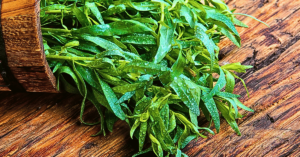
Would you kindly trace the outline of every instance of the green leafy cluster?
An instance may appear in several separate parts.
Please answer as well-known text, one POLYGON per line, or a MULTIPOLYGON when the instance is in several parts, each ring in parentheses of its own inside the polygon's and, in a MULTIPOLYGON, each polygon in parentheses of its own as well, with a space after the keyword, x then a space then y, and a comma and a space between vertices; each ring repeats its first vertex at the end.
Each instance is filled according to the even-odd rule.
POLYGON ((41 0, 41 11, 40 16, 45 53, 49 64, 56 76, 58 89, 83 96, 81 108, 80 119, 83 124, 90 125, 101 124, 101 131, 96 135, 105 134, 105 130, 112 131, 114 123, 120 119, 126 121, 131 128, 130 133, 131 137, 135 136, 139 142, 139 151, 136 156, 152 150, 159 157, 165 154, 173 154, 177 157, 186 156, 181 150, 191 141, 200 137, 206 138, 205 132, 215 134, 209 127, 199 127, 198 118, 202 114, 213 124, 218 133, 220 128, 220 114, 224 117, 231 127, 240 135, 236 119, 243 117, 238 111, 238 107, 248 111, 253 111, 241 103, 238 99, 238 95, 233 94, 236 79, 240 79, 245 86, 242 79, 237 76, 235 72, 240 73, 251 67, 235 63, 219 66, 218 59, 219 48, 218 44, 222 38, 226 37, 239 47, 242 41, 235 26, 248 27, 243 23, 236 19, 234 14, 222 0, 206 0, 202 1, 190 0, 116 0, 41 0), (92 101, 100 116, 100 121, 93 123, 86 122, 83 117, 86 100, 92 101))

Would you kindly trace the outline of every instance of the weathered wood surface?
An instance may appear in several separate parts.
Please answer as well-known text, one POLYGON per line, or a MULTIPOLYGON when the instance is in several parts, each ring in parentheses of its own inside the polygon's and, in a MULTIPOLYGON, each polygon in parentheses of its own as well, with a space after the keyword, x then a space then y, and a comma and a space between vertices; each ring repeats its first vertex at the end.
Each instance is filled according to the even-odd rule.
MULTIPOLYGON (((215 136, 211 136, 207 139, 200 139, 189 144, 184 150, 190 157, 207 156, 268 156, 272 157, 283 156, 300 156, 300 36, 300 0, 226 0, 231 7, 236 7, 238 12, 254 15, 270 24, 271 28, 267 28, 263 25, 249 18, 241 17, 244 22, 249 25, 249 29, 239 28, 244 45, 239 49, 226 40, 221 43, 222 49, 221 56, 222 60, 221 64, 228 62, 240 62, 255 66, 245 74, 241 75, 245 80, 250 93, 249 99, 240 82, 234 92, 242 95, 241 100, 248 106, 256 110, 238 121, 242 136, 237 136, 231 128, 222 120, 221 132, 215 136)), ((117 156, 129 156, 138 151, 137 140, 130 140, 128 127, 124 122, 119 122, 115 125, 114 132, 106 136, 89 137, 99 130, 99 126, 88 126, 80 125, 78 118, 81 98, 75 95, 63 94, 55 94, 31 93, 15 94, 2 92, 0 96, 0 156, 117 156)), ((99 117, 91 117, 89 113, 95 112, 91 106, 87 111, 88 119, 95 120, 99 117)))
MULTIPOLYGON (((39 17, 39 0, 2 0, 1 16, 1 20, 3 36, 5 43, 6 52, 8 61, 8 65, 15 77, 28 92, 56 92, 55 83, 55 78, 48 65, 46 61, 42 43, 42 39, 41 35, 39 17)), ((0 91, 10 91, 10 89, 6 87, 0 87, 0 91)), ((0 85, 5 85, 2 77, 0 77, 0 85)))

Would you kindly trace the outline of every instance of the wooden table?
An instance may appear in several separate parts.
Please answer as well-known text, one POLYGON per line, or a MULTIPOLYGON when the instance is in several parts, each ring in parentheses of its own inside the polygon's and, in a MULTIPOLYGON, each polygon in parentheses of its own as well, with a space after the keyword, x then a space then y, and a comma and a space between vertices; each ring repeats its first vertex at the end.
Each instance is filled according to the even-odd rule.
MULTIPOLYGON (((231 8, 237 8, 237 12, 250 14, 268 23, 272 27, 268 28, 249 18, 239 17, 243 21, 249 25, 250 29, 238 28, 241 35, 243 46, 239 49, 226 39, 220 45, 222 49, 220 54, 221 64, 228 62, 239 62, 255 66, 245 74, 241 75, 245 80, 250 93, 249 99, 240 82, 237 86, 235 93, 243 95, 241 99, 247 106, 254 108, 256 112, 248 115, 238 121, 242 136, 237 136, 231 128, 222 120, 221 132, 217 135, 191 142, 184 150, 189 156, 296 156, 300 156, 300 54, 300 0, 226 0, 231 8)), ((131 140, 129 136, 129 128, 126 123, 120 121, 115 125, 114 132, 105 136, 89 137, 99 130, 99 126, 89 126, 81 125, 78 119, 81 97, 76 95, 65 94, 21 93, 15 94, 8 92, 0 92, 0 156, 114 156, 118 157, 129 156, 138 151, 137 139, 131 140)), ((86 114, 89 121, 96 120, 100 117, 91 117, 95 111, 90 103, 86 114)))

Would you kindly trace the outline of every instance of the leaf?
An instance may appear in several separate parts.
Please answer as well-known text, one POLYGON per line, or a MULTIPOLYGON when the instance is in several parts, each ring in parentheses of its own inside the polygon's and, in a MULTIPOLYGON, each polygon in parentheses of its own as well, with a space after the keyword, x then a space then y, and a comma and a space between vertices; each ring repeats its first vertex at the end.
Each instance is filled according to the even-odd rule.
MULTIPOLYGON (((181 44, 182 49, 191 48, 189 47, 196 46, 200 46, 200 43, 197 41, 190 41, 176 40, 176 44, 177 42, 180 46, 181 44)), ((173 48, 178 48, 178 46, 173 46, 173 48)))
POLYGON ((112 90, 116 93, 124 94, 128 92, 136 91, 138 89, 142 88, 146 86, 147 82, 140 82, 142 83, 137 83, 124 85, 113 87, 112 90))
POLYGON ((235 100, 236 105, 243 109, 247 111, 253 112, 255 111, 251 109, 242 104, 237 98, 233 98, 234 102, 235 100))
POLYGON ((167 130, 168 130, 169 124, 169 106, 170 105, 166 104, 160 109, 159 113, 160 111, 160 116, 163 121, 164 125, 166 129, 167 130))
POLYGON ((231 40, 236 46, 240 47, 241 45, 241 38, 238 36, 230 34, 232 33, 230 32, 225 28, 219 25, 218 26, 221 32, 231 40))
POLYGON ((136 119, 136 120, 132 127, 131 128, 130 132, 130 136, 133 140, 133 135, 135 131, 138 127, 140 124, 140 123, 139 119, 136 119))
POLYGON ((110 132, 113 132, 113 127, 116 122, 117 122, 118 118, 119 117, 116 117, 112 111, 108 110, 106 110, 105 115, 106 120, 107 128, 110 132))
POLYGON ((105 51, 96 55, 95 58, 97 59, 102 58, 106 56, 117 56, 125 58, 123 51, 119 50, 108 50, 106 51, 105 51))
POLYGON ((198 105, 200 100, 199 99, 200 97, 200 90, 201 89, 197 88, 197 85, 193 83, 180 78, 175 77, 173 82, 170 85, 188 108, 190 109, 190 111, 194 113, 198 116, 200 115, 200 111, 198 105), (192 88, 197 89, 195 90, 189 90, 192 88))
POLYGON ((75 64, 75 67, 76 69, 84 80, 89 84, 96 89, 100 91, 103 91, 99 89, 101 89, 101 87, 99 83, 98 79, 94 71, 90 68, 81 66, 77 64, 75 64))
POLYGON ((186 17, 185 18, 186 20, 189 24, 191 28, 194 28, 195 27, 195 23, 197 19, 194 19, 193 13, 190 9, 190 8, 184 5, 181 5, 180 12, 180 16, 186 17))
POLYGON ((103 81, 99 78, 98 74, 96 74, 97 77, 102 89, 105 96, 111 108, 115 115, 121 119, 122 120, 126 119, 125 118, 125 114, 121 108, 121 106, 120 105, 116 105, 115 102, 119 101, 118 100, 115 94, 111 88, 110 88, 108 84, 103 81))
POLYGON ((123 95, 116 103, 116 105, 118 105, 130 99, 135 93, 135 91, 131 91, 133 92, 128 92, 123 95))
POLYGON ((75 79, 75 81, 79 90, 80 94, 84 97, 82 102, 81 104, 80 117, 81 123, 85 124, 86 125, 93 125, 98 124, 98 122, 96 123, 88 123, 84 122, 83 117, 85 106, 85 102, 87 98, 87 92, 86 85, 82 77, 78 71, 76 70, 74 62, 71 64, 73 64, 72 69, 73 70, 75 75, 76 75, 77 79, 75 79))
POLYGON ((72 8, 72 11, 73 13, 76 17, 80 23, 83 27, 91 25, 90 24, 90 23, 87 17, 81 10, 76 7, 76 3, 75 2, 72 8))
POLYGON ((220 70, 220 75, 217 82, 213 88, 207 96, 206 94, 207 99, 211 98, 223 88, 226 84, 225 74, 224 73, 222 69, 220 67, 219 70, 220 68, 219 72, 220 70))
POLYGON ((91 57, 95 55, 93 55, 82 51, 72 48, 67 48, 67 52, 69 52, 76 55, 76 56, 87 57, 91 57))
POLYGON ((169 51, 170 51, 172 42, 174 35, 175 28, 176 28, 174 23, 172 21, 171 16, 167 8, 168 7, 164 8, 164 13, 166 26, 162 25, 161 26, 159 34, 160 33, 159 45, 158 50, 154 58, 154 63, 156 64, 160 62, 166 55, 169 51))
POLYGON ((181 144, 181 149, 185 148, 188 144, 189 143, 193 140, 197 138, 197 135, 190 135, 187 137, 186 138, 181 144))
POLYGON ((105 11, 101 13, 104 17, 106 16, 110 16, 116 14, 124 12, 126 9, 125 5, 123 4, 119 4, 121 5, 118 5, 111 7, 105 11))
POLYGON ((225 24, 235 35, 239 36, 239 34, 234 26, 234 25, 230 19, 225 15, 224 15, 221 13, 213 9, 208 9, 210 10, 206 10, 207 15, 206 13, 207 18, 210 18, 221 22, 225 24))
POLYGON ((160 6, 159 3, 149 1, 141 2, 131 2, 131 0, 127 0, 126 2, 132 7, 137 10, 140 11, 150 11, 154 10, 159 9, 160 6))
POLYGON ((74 48, 77 49, 90 52, 91 53, 96 54, 101 52, 100 48, 97 46, 92 42, 81 40, 80 42, 81 44, 77 47, 74 48))
POLYGON ((153 147, 150 147, 148 148, 133 155, 132 157, 135 157, 149 152, 154 149, 151 148, 153 147))
POLYGON ((91 2, 93 3, 87 3, 85 4, 91 11, 100 23, 103 25, 105 24, 101 14, 95 3, 91 2))
POLYGON ((162 118, 161 119, 159 109, 160 105, 164 105, 166 103, 165 100, 170 96, 168 95, 169 96, 159 98, 157 101, 153 102, 152 103, 149 108, 149 112, 151 116, 158 124, 160 129, 160 133, 163 135, 164 135, 166 131, 167 133, 167 130, 162 118))
POLYGON ((227 3, 225 3, 221 0, 209 0, 215 7, 222 11, 222 10, 226 10, 230 11, 229 7, 225 4, 227 3))
POLYGON ((203 96, 205 97, 200 99, 204 100, 203 101, 207 109, 211 115, 213 121, 215 125, 215 127, 217 131, 218 133, 220 129, 220 120, 218 110, 216 106, 215 101, 214 102, 213 98, 203 96))
POLYGON ((137 60, 135 60, 131 62, 124 67, 123 71, 128 72, 136 73, 147 74, 155 75, 162 72, 167 71, 168 71, 168 68, 159 64, 157 64, 145 61, 137 60))
POLYGON ((141 58, 137 55, 133 53, 125 51, 124 50, 124 55, 126 60, 131 61, 137 60, 141 60, 141 58))
POLYGON ((176 121, 175 116, 176 115, 172 114, 169 121, 168 131, 169 133, 173 131, 176 127, 176 121))
POLYGON ((183 143, 185 140, 189 135, 190 134, 190 130, 188 126, 184 125, 184 129, 185 128, 183 132, 178 141, 178 147, 181 149, 183 149, 183 143))
POLYGON ((235 78, 240 79, 240 80, 243 84, 247 92, 247 93, 249 97, 249 93, 246 85, 243 79, 239 77, 232 72, 230 72, 235 78))
POLYGON ((186 61, 182 54, 181 50, 179 53, 179 55, 176 61, 173 65, 171 69, 172 70, 171 74, 171 78, 174 79, 175 77, 179 77, 182 74, 186 64, 186 61))
POLYGON ((206 106, 203 101, 204 100, 200 101, 200 105, 199 105, 201 109, 201 111, 202 111, 204 115, 207 120, 208 121, 212 120, 210 118, 210 114, 206 106))
POLYGON ((218 96, 230 98, 238 98, 241 96, 237 95, 231 93, 223 92, 219 92, 215 94, 218 96))
POLYGON ((87 98, 91 103, 92 101, 92 103, 97 110, 101 120, 100 119, 101 126, 101 130, 96 134, 91 136, 97 136, 101 134, 102 132, 105 137, 106 134, 104 128, 105 122, 103 113, 100 102, 98 102, 93 93, 94 92, 88 89, 87 92, 87 98))
POLYGON ((152 30, 144 24, 140 23, 141 22, 130 20, 121 20, 123 21, 118 21, 103 25, 95 25, 72 30, 72 33, 73 35, 84 34, 84 33, 89 34, 95 36, 97 35, 102 36, 107 36, 124 35, 134 33, 151 32, 152 30))
POLYGON ((239 19, 233 18, 233 23, 238 26, 248 28, 248 26, 241 21, 237 20, 239 19))
POLYGON ((64 61, 60 61, 59 63, 58 61, 53 70, 53 74, 54 73, 63 65, 64 61))
POLYGON ((225 91, 229 93, 233 93, 234 88, 235 84, 235 79, 233 75, 231 75, 231 73, 229 71, 225 70, 223 70, 226 76, 225 79, 226 77, 226 86, 225 91))
POLYGON ((238 126, 236 122, 236 121, 231 119, 228 113, 229 113, 229 111, 221 102, 217 101, 216 100, 216 104, 218 109, 221 113, 222 115, 233 129, 238 135, 241 135, 240 130, 239 132, 238 126))
POLYGON ((103 106, 109 110, 112 111, 112 109, 111 109, 107 100, 103 94, 102 94, 98 91, 99 89, 96 90, 95 88, 92 88, 92 92, 94 99, 95 97, 95 101, 96 101, 103 106))
POLYGON ((151 102, 151 98, 145 97, 143 98, 139 101, 137 103, 135 108, 134 109, 134 114, 140 114, 142 113, 147 109, 151 102))
POLYGON ((214 49, 215 45, 214 43, 205 32, 208 30, 202 25, 203 24, 197 23, 196 26, 195 37, 202 41, 205 46, 207 49, 210 55, 211 63, 211 69, 213 69, 213 67, 215 60, 215 54, 214 49))
POLYGON ((234 100, 230 98, 222 97, 221 96, 222 99, 227 101, 228 103, 226 104, 229 104, 229 113, 228 113, 230 117, 234 120, 238 118, 238 111, 237 106, 234 100), (234 109, 234 114, 232 108, 232 106, 234 109))
POLYGON ((56 10, 60 10, 68 8, 64 5, 62 4, 53 4, 42 8, 41 11, 56 10))
POLYGON ((238 13, 234 13, 234 15, 241 15, 249 17, 261 23, 262 23, 268 27, 271 27, 269 25, 262 21, 250 15, 246 14, 238 13))
POLYGON ((145 45, 156 45, 156 38, 153 36, 149 34, 141 33, 135 33, 121 37, 121 42, 124 43, 132 44, 145 45))
POLYGON ((239 73, 246 73, 246 69, 249 69, 253 67, 254 66, 246 65, 241 65, 239 61, 238 63, 234 63, 223 65, 222 68, 228 70, 233 70, 239 73))
POLYGON ((117 50, 122 51, 122 49, 120 48, 115 44, 109 41, 99 37, 96 37, 88 35, 81 35, 80 37, 85 40, 88 41, 92 42, 92 43, 96 44, 101 47, 107 50, 117 50))
MULTIPOLYGON (((60 76, 61 81, 62 83, 63 89, 67 92, 74 94, 80 94, 79 90, 75 87, 65 80, 63 76, 60 76)), ((60 86, 58 82, 57 90, 60 90, 60 86)))
POLYGON ((146 136, 147 126, 147 122, 142 122, 140 127, 139 138, 139 151, 142 151, 144 144, 146 136))
POLYGON ((180 149, 177 149, 176 156, 174 157, 181 157, 182 155, 182 153, 180 149))
POLYGON ((174 136, 173 142, 176 143, 178 141, 184 130, 179 126, 177 126, 175 137, 174 136))
POLYGON ((152 143, 152 147, 155 154, 159 157, 163 157, 163 151, 159 142, 152 134, 149 134, 149 137, 152 142, 150 143, 152 143))
POLYGON ((113 62, 111 62, 113 61, 107 58, 101 58, 101 59, 90 62, 86 64, 89 68, 97 68, 102 69, 107 68, 111 69, 111 66, 114 70, 115 68, 115 66, 113 62))
POLYGON ((198 127, 198 129, 204 130, 213 135, 215 135, 215 134, 211 129, 204 127, 198 127))
POLYGON ((192 123, 196 126, 198 126, 198 124, 197 115, 190 111, 189 112, 190 118, 192 123))
POLYGON ((150 114, 148 110, 147 111, 147 112, 141 114, 140 119, 141 122, 147 122, 148 118, 149 120, 150 114))
POLYGON ((175 113, 174 111, 175 116, 186 126, 190 128, 193 133, 198 134, 196 135, 203 137, 201 138, 205 138, 207 137, 199 133, 198 128, 186 118, 186 117, 179 113, 175 113))

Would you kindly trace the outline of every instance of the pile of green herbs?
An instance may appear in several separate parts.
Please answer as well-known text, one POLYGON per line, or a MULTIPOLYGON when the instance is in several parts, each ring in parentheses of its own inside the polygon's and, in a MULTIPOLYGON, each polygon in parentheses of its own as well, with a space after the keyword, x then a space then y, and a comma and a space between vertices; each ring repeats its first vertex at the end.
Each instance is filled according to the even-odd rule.
POLYGON ((130 133, 131 137, 135 136, 139 142, 139 152, 135 156, 153 150, 157 156, 173 154, 177 157, 186 156, 181 150, 191 141, 200 137, 205 138, 207 133, 215 134, 209 127, 198 126, 198 118, 202 113, 218 132, 220 128, 220 113, 239 136, 241 134, 235 119, 243 117, 238 111, 238 107, 248 111, 252 111, 238 100, 238 95, 233 94, 236 78, 241 80, 245 84, 242 79, 237 76, 235 72, 240 73, 251 67, 235 63, 219 66, 218 61, 219 46, 217 46, 221 39, 227 37, 237 46, 241 46, 241 39, 235 26, 248 27, 236 18, 234 14, 222 0, 207 0, 203 1, 189 0, 154 0, 150 1, 142 0, 120 0, 116 1, 108 0, 41 0, 41 9, 40 16, 45 53, 49 64, 56 76, 58 89, 77 94, 81 94, 84 98, 81 107, 80 119, 83 124, 90 125, 101 124, 101 131, 96 135, 105 134, 105 130, 113 131, 113 124, 120 119, 126 121, 131 128, 130 133), (85 122, 83 116, 86 100, 92 102, 100 116, 99 122, 91 123, 85 122))

